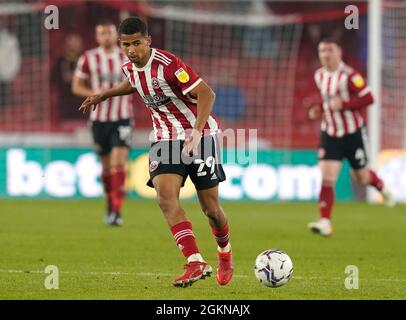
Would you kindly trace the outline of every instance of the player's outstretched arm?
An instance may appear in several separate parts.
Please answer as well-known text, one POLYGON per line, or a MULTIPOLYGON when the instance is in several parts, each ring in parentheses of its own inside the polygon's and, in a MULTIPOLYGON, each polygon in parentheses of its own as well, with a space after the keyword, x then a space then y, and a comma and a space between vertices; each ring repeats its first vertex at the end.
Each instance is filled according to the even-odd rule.
POLYGON ((132 93, 136 91, 131 85, 128 80, 121 81, 121 83, 114 87, 103 91, 98 94, 88 96, 79 108, 79 111, 82 111, 84 113, 88 112, 92 107, 94 111, 98 104, 107 99, 116 96, 127 95, 132 93))
POLYGON ((191 155, 197 154, 197 148, 201 138, 204 127, 207 122, 212 110, 215 99, 215 94, 211 88, 202 80, 195 88, 190 91, 191 96, 196 97, 197 101, 197 114, 196 121, 191 134, 185 141, 184 149, 184 153, 191 155))
POLYGON ((94 94, 93 90, 87 85, 86 80, 76 75, 74 75, 72 81, 72 85, 71 89, 73 94, 77 96, 86 97, 90 96, 94 94))

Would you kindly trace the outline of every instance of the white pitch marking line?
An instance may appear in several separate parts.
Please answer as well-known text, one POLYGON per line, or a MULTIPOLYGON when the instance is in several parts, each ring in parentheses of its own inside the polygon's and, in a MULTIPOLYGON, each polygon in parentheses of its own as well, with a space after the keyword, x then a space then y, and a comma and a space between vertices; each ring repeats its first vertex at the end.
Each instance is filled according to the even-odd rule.
MULTIPOLYGON (((96 275, 129 275, 138 276, 155 277, 159 276, 166 277, 171 277, 176 276, 175 274, 165 273, 156 273, 142 272, 138 273, 132 272, 134 273, 128 272, 95 272, 73 271, 61 271, 58 273, 69 274, 73 274, 96 275)), ((41 274, 45 274, 45 272, 40 270, 26 270, 4 269, 0 269, 0 273, 26 273, 41 274)), ((338 277, 329 278, 325 277, 313 277, 293 276, 292 279, 303 280, 307 279, 310 280, 342 280, 342 278, 338 277)), ((364 281, 377 281, 400 282, 406 282, 406 279, 378 279, 380 278, 374 279, 364 279, 360 278, 359 280, 364 281)), ((238 274, 233 277, 240 278, 252 278, 247 275, 238 275, 238 274)))

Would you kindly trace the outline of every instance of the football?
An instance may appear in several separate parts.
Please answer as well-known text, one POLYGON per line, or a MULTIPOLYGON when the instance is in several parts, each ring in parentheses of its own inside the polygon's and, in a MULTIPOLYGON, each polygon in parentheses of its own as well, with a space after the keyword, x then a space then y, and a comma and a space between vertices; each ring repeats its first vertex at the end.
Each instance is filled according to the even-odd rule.
POLYGON ((286 253, 281 250, 277 249, 270 249, 263 252, 257 256, 254 267, 255 275, 259 282, 263 285, 269 287, 279 287, 287 283, 290 279, 292 275, 293 269, 293 264, 291 259, 286 253))

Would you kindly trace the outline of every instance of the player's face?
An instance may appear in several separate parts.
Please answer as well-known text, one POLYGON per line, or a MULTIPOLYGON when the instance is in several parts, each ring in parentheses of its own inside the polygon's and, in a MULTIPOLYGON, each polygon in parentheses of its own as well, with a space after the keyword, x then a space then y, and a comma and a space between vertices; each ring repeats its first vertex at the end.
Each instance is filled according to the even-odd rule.
POLYGON ((120 43, 121 47, 131 62, 135 63, 139 67, 143 67, 147 63, 150 56, 150 52, 151 38, 150 36, 144 36, 139 33, 135 33, 130 35, 122 34, 120 36, 120 43))
POLYGON ((335 69, 339 64, 341 60, 342 56, 340 47, 338 46, 334 43, 325 43, 321 42, 318 47, 318 53, 320 62, 323 67, 327 67, 329 69, 335 69))
POLYGON ((96 28, 96 40, 99 45, 105 48, 110 48, 117 44, 118 36, 116 28, 114 25, 98 25, 96 28))

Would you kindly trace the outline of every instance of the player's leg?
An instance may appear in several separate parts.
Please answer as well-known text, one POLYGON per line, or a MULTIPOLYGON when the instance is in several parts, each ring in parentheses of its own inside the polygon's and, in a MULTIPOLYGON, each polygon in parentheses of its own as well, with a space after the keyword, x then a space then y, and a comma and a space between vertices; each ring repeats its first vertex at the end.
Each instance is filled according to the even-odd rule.
POLYGON ((321 185, 318 202, 319 204, 319 211, 320 217, 318 221, 309 223, 308 227, 312 231, 323 236, 329 236, 333 233, 331 221, 332 211, 335 198, 335 186, 342 164, 342 157, 343 157, 340 144, 338 138, 330 137, 324 132, 322 132, 320 147, 318 152, 319 162, 319 166, 321 173, 322 180, 321 185))
MULTIPOLYGON (((180 206, 179 197, 180 188, 184 185, 185 176, 174 173, 163 173, 150 178, 157 193, 157 201, 162 211, 178 246, 187 260, 184 274, 178 278, 174 280, 173 285, 181 287, 185 287, 200 279, 210 275, 212 271, 211 267, 203 259, 197 246, 195 237, 192 228, 192 223, 187 219, 184 209, 180 206)), ((163 166, 163 171, 166 166, 163 166)))
POLYGON ((156 176, 152 179, 152 183, 156 191, 157 195, 157 202, 170 228, 174 226, 187 220, 185 212, 180 205, 179 197, 180 189, 182 185, 183 181, 183 177, 181 175, 168 173, 166 174, 161 174, 156 176))
POLYGON ((203 137, 199 146, 199 155, 193 158, 193 162, 188 165, 188 172, 190 177, 196 188, 202 210, 208 218, 212 231, 217 243, 218 257, 217 280, 219 284, 224 285, 231 280, 233 272, 233 268, 231 246, 229 243, 229 226, 225 215, 219 201, 218 186, 220 182, 225 180, 225 174, 221 165, 219 145, 217 137, 209 135, 203 137))
POLYGON ((384 181, 379 178, 375 172, 367 167, 365 167, 358 169, 354 169, 352 172, 354 177, 359 184, 366 186, 370 185, 377 189, 380 193, 381 192, 384 186, 384 181))
POLYGON ((125 187, 126 175, 126 165, 128 158, 129 151, 127 147, 122 147, 118 146, 112 148, 110 155, 110 161, 111 167, 110 171, 112 177, 113 189, 115 196, 115 201, 113 211, 119 216, 121 216, 121 209, 126 193, 125 187))
POLYGON ((331 219, 332 213, 332 208, 334 204, 335 194, 335 185, 342 165, 342 161, 334 160, 319 160, 319 165, 321 172, 322 180, 320 193, 319 197, 320 217, 323 218, 331 219))
POLYGON ((371 169, 365 166, 364 168, 353 170, 353 175, 357 182, 365 186, 371 186, 375 188, 382 196, 385 204, 389 207, 393 207, 397 204, 392 194, 385 185, 383 180, 378 176, 376 172, 371 169))
POLYGON ((120 225, 124 222, 122 220, 121 209, 125 196, 126 165, 130 148, 132 131, 131 123, 129 119, 125 119, 109 123, 108 144, 111 149, 110 156, 110 170, 112 185, 112 192, 114 196, 114 201, 112 209, 110 213, 110 221, 112 225, 120 225))
POLYGON ((347 148, 346 155, 352 169, 352 173, 357 182, 365 186, 371 186, 375 188, 383 197, 385 204, 390 207, 394 207, 395 203, 393 196, 385 186, 383 180, 379 178, 375 171, 371 170, 367 165, 368 161, 367 152, 367 141, 366 127, 360 129, 356 132, 348 136, 346 144, 347 148))
POLYGON ((115 200, 115 196, 113 188, 113 184, 111 172, 110 155, 111 150, 109 141, 108 137, 109 129, 108 124, 103 122, 94 121, 91 125, 91 130, 95 148, 95 150, 99 157, 102 167, 101 179, 102 181, 104 193, 106 197, 107 206, 106 210, 105 219, 106 224, 110 225, 109 220, 110 212, 114 206, 115 200))
POLYGON ((110 154, 107 154, 103 155, 99 155, 99 157, 102 167, 102 171, 101 178, 103 186, 103 189, 106 197, 107 205, 106 211, 107 213, 111 212, 113 206, 114 200, 114 195, 112 191, 112 182, 110 170, 110 154))
POLYGON ((319 221, 310 223, 309 226, 310 230, 323 236, 328 236, 332 235, 333 230, 332 229, 331 219, 332 213, 335 197, 335 186, 337 178, 341 168, 342 162, 337 160, 319 160, 319 165, 321 172, 322 180, 318 203, 319 203, 319 209, 320 217, 319 221))
POLYGON ((228 220, 220 203, 219 199, 218 186, 215 186, 208 189, 198 190, 197 193, 202 210, 208 218, 211 229, 217 243, 218 259, 217 280, 220 285, 225 285, 229 283, 232 277, 234 268, 233 267, 231 245, 229 240, 230 236, 229 229, 228 220))

